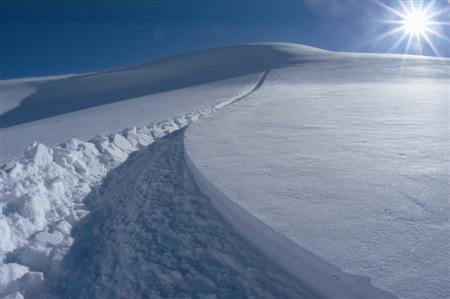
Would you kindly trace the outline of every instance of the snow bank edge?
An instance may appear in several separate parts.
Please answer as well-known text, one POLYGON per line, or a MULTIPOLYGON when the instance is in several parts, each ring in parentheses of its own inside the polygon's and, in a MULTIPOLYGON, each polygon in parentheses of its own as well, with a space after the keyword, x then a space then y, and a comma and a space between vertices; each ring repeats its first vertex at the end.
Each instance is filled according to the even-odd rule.
POLYGON ((195 164, 189 153, 189 143, 186 143, 186 133, 190 130, 188 126, 184 136, 184 156, 186 164, 201 192, 210 199, 212 206, 237 233, 243 238, 286 272, 291 275, 301 283, 307 292, 314 298, 398 298, 393 294, 372 285, 369 278, 347 274, 308 251, 302 248, 288 238, 267 225, 232 200, 207 179, 195 164))

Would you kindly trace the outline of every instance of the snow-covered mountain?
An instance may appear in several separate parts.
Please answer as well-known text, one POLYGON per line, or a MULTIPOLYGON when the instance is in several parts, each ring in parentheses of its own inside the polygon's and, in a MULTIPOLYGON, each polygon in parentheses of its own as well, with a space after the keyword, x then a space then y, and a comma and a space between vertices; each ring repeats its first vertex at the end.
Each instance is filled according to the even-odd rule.
POLYGON ((1 152, 0 202, 1 208, 1 295, 12 298, 69 297, 177 297, 208 296, 229 297, 338 298, 445 297, 449 295, 449 249, 448 196, 449 160, 448 113, 450 61, 445 59, 389 55, 335 53, 298 45, 274 43, 232 46, 174 56, 159 60, 102 72, 2 81, 1 152), (200 118, 186 133, 183 128, 200 118))
POLYGON ((253 75, 267 69, 300 62, 318 51, 304 46, 280 45, 246 45, 221 48, 175 56, 150 62, 102 72, 35 79, 6 80, 0 81, 2 92, 2 115, 0 124, 1 134, 6 141, 3 145, 2 161, 6 161, 21 154, 26 146, 35 140, 53 145, 66 140, 69 136, 83 139, 133 126, 144 125, 154 121, 164 120, 189 111, 239 95, 258 79, 253 75))
MULTIPOLYGON (((265 236, 258 239, 255 235, 262 230, 258 225, 248 225, 247 237, 266 253, 306 280, 311 276, 311 270, 306 271, 301 268, 302 263, 293 263, 294 256, 304 260, 312 258, 298 251, 299 246, 320 257, 348 273, 370 277, 373 284, 402 298, 449 298, 450 292, 449 168, 449 140, 450 60, 372 55, 341 54, 326 60, 271 70, 261 88, 242 101, 189 127, 185 135, 187 155, 201 176, 206 179, 204 194, 234 202, 262 222, 287 238, 276 242, 284 245, 271 247, 272 239, 265 236), (215 187, 215 192, 210 191, 210 183, 215 187)), ((325 291, 324 280, 308 282, 325 291)), ((227 215, 230 223, 238 223, 234 215, 227 215)), ((325 294, 332 296, 334 290, 325 294)))

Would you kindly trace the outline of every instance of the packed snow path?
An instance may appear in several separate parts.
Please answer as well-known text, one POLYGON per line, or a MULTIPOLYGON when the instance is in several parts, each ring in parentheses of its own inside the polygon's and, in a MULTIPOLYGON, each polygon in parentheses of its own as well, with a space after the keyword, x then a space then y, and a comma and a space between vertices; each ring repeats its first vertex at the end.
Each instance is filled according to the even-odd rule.
POLYGON ((74 241, 70 234, 72 226, 88 213, 83 200, 92 187, 97 185, 106 174, 126 160, 130 153, 143 148, 155 140, 184 127, 199 118, 237 101, 247 96, 262 85, 267 75, 268 71, 261 74, 251 89, 236 96, 222 101, 212 106, 164 121, 155 123, 145 127, 126 129, 121 132, 96 137, 85 142, 74 139, 52 148, 39 143, 29 146, 21 159, 2 166, 0 170, 0 205, 2 212, 0 219, 1 244, 0 251, 1 260, 0 267, 1 280, 0 289, 0 297, 6 295, 19 297, 24 295, 28 298, 46 297, 46 280, 49 275, 57 273, 60 262, 74 241))
POLYGON ((211 206, 209 200, 200 193, 185 165, 182 131, 152 143, 148 148, 130 155, 127 161, 110 173, 99 188, 86 197, 90 212, 73 230, 74 244, 62 263, 61 273, 49 288, 59 298, 155 298, 162 297, 179 298, 183 297, 234 298, 303 298, 307 295, 296 282, 283 273, 231 231, 211 206))

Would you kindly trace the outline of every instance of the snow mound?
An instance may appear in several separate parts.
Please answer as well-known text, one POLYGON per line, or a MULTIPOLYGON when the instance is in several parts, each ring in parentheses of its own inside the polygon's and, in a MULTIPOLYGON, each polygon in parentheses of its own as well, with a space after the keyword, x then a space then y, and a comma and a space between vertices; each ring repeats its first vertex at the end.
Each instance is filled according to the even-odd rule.
POLYGON ((154 142, 148 147, 131 155, 126 162, 109 173, 101 185, 88 195, 86 202, 90 212, 73 230, 74 244, 61 264, 59 273, 49 279, 49 291, 58 298, 305 298, 311 295, 304 292, 300 285, 237 236, 213 209, 208 199, 200 193, 184 161, 183 131, 179 131, 154 142))
MULTIPOLYGON (((373 286, 390 292, 401 298, 450 298, 449 185, 449 139, 450 59, 387 56, 381 55, 343 54, 332 59, 271 70, 263 86, 244 100, 190 126, 185 132, 185 145, 188 159, 204 194, 210 197, 226 219, 250 241, 306 284, 322 290, 329 298, 336 294, 330 275, 334 271, 324 261, 349 274, 370 278, 373 286), (300 265, 310 265, 312 270, 308 271, 300 265), (314 279, 313 272, 322 279, 314 279)), ((350 286, 361 287, 365 284, 350 278, 350 286)))
MULTIPOLYGON (((93 107, 177 89, 185 88, 261 72, 269 69, 309 61, 315 56, 324 56, 325 51, 305 46, 289 44, 251 44, 225 47, 172 56, 149 62, 107 71, 65 77, 44 81, 33 87, 38 89, 15 106, 11 102, 7 107, 14 107, 3 113, 0 123, 0 128, 6 128, 50 117, 93 107)), ((32 83, 27 81, 28 85, 32 83)))
POLYGON ((17 294, 17 295, 36 296, 45 292, 45 283, 44 279, 47 274, 56 272, 62 259, 74 241, 70 234, 73 225, 88 213, 83 200, 110 170, 124 162, 131 153, 145 147, 160 138, 185 126, 203 116, 233 101, 231 100, 216 106, 169 120, 156 123, 145 127, 126 129, 121 132, 97 137, 87 141, 73 139, 58 146, 50 147, 40 143, 31 144, 21 159, 4 165, 0 171, 0 205, 2 213, 0 217, 0 233, 1 237, 0 250, 1 296, 17 294))
POLYGON ((50 147, 36 141, 28 147, 21 159, 8 162, 0 168, 0 233, 1 237, 0 248, 0 271, 1 275, 0 296, 10 296, 11 298, 48 296, 45 277, 59 272, 60 263, 74 242, 71 233, 72 227, 88 214, 84 199, 102 180, 109 172, 124 162, 131 153, 143 149, 156 140, 182 128, 202 117, 244 98, 260 87, 264 81, 268 72, 264 72, 249 90, 208 107, 180 116, 146 126, 129 128, 116 133, 98 136, 86 141, 72 139, 59 145, 50 147))

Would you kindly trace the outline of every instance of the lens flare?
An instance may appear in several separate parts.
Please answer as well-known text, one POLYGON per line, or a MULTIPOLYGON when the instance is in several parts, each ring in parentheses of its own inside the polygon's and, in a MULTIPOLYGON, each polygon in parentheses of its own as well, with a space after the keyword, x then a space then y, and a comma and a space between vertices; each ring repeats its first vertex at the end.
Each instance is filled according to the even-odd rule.
POLYGON ((436 11, 434 5, 437 1, 433 0, 426 3, 423 1, 407 1, 398 0, 398 7, 391 6, 382 1, 376 1, 394 17, 394 19, 386 20, 382 22, 396 26, 393 29, 375 38, 376 42, 399 33, 399 37, 389 51, 393 50, 406 42, 404 53, 409 53, 414 44, 419 50, 419 54, 422 54, 422 45, 425 44, 429 46, 436 56, 442 56, 433 42, 431 38, 433 36, 450 42, 449 38, 443 35, 436 27, 449 26, 449 22, 438 21, 439 16, 449 12, 449 6, 436 11))
POLYGON ((414 11, 409 14, 409 16, 408 14, 404 20, 404 24, 403 28, 408 34, 417 35, 421 35, 425 34, 428 29, 428 21, 429 17, 425 12, 421 11, 414 11))

